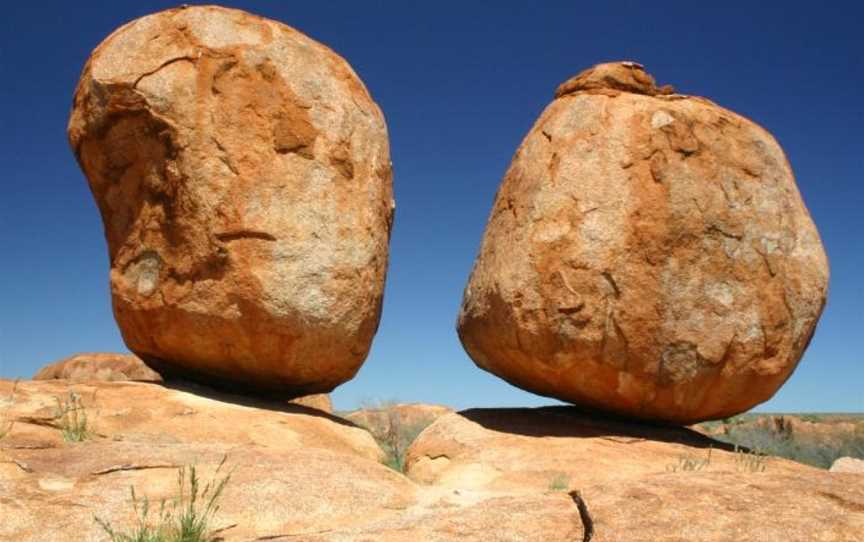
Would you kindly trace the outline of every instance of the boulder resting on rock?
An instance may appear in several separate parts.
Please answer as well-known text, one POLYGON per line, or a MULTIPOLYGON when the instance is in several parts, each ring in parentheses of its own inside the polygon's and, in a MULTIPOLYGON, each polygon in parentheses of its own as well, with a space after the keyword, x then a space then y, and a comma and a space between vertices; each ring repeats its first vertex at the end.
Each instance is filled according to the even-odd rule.
POLYGON ((793 372, 812 336, 826 300, 829 270, 820 238, 800 195, 786 157, 775 139, 757 124, 706 99, 673 93, 670 87, 658 87, 651 75, 635 62, 600 64, 565 82, 520 145, 498 191, 475 265, 466 288, 457 326, 463 346, 478 366, 521 388, 589 408, 634 418, 683 424, 732 416, 769 399, 793 372))
POLYGON ((213 6, 179 7, 137 19, 116 30, 93 51, 78 82, 68 126, 69 141, 102 214, 111 267, 110 280, 114 314, 128 348, 156 370, 240 389, 294 396, 326 392, 353 377, 368 353, 380 316, 394 204, 387 130, 381 111, 347 62, 328 48, 286 25, 240 11, 213 6))

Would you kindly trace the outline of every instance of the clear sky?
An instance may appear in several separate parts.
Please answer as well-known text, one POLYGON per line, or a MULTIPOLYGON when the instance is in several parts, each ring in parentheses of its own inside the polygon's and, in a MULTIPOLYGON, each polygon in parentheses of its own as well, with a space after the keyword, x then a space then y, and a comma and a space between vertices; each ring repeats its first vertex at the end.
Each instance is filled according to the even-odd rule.
MULTIPOLYGON (((858 342, 864 335, 864 241, 864 104, 864 30, 864 2, 509 2, 504 1, 354 2, 228 2, 236 7, 285 22, 333 48, 353 65, 384 112, 390 131, 397 208, 383 318, 370 355, 357 377, 334 392, 336 407, 349 409, 365 398, 447 403, 455 407, 546 404, 551 400, 525 393, 476 368, 461 348, 454 329, 459 303, 498 184, 517 146, 562 81, 597 62, 625 59, 640 61, 662 84, 671 83, 682 93, 702 95, 761 124, 774 134, 789 155, 801 191, 826 245, 832 269, 829 302, 810 347, 795 374, 763 411, 864 411, 864 362, 858 342)), ((7 3, 0 23, 0 377, 28 377, 42 365, 75 352, 125 350, 110 310, 107 253, 98 212, 66 141, 65 129, 75 83, 91 50, 116 27, 132 19, 177 4, 166 2, 52 2, 43 0, 7 3)))

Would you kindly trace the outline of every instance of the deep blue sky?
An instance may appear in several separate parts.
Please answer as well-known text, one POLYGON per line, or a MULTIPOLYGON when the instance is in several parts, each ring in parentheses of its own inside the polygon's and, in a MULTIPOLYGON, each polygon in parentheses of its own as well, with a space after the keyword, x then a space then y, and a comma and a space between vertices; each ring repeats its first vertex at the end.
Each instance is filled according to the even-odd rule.
MULTIPOLYGON (((639 60, 659 80, 689 94, 703 95, 760 123, 775 135, 788 153, 802 193, 827 247, 832 269, 829 303, 811 345, 796 373, 764 410, 785 411, 864 411, 864 366, 860 342, 864 333, 864 242, 864 134, 864 30, 864 4, 857 2, 469 2, 352 2, 230 2, 226 4, 283 21, 333 48, 354 66, 385 113, 390 132, 397 208, 383 318, 371 354, 357 377, 333 393, 337 407, 349 408, 365 397, 446 403, 458 407, 497 405, 535 405, 551 402, 516 389, 475 367, 461 348, 453 328, 459 303, 497 187, 513 153, 559 83, 596 62, 624 59, 639 60)), ((114 351, 125 349, 110 312, 107 253, 97 209, 66 142, 65 129, 74 87, 89 52, 115 28, 133 18, 177 4, 166 2, 23 2, 4 5, 0 34, 0 377, 27 377, 45 363, 78 351, 114 351)))

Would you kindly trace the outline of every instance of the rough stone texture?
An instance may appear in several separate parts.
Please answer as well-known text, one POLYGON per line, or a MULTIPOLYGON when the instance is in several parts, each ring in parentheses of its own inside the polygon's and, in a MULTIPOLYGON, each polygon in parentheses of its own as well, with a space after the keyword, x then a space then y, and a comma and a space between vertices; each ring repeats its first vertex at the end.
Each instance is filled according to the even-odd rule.
POLYGON ((731 416, 770 398, 792 373, 809 341, 826 300, 828 263, 816 229, 802 201, 785 155, 771 135, 754 123, 703 98, 673 94, 669 87, 658 88, 641 66, 630 62, 599 65, 564 83, 521 144, 497 194, 478 258, 466 289, 458 323, 461 341, 477 365, 524 389, 589 407, 633 417, 679 423, 731 416))
POLYGON ((68 540, 102 542, 107 538, 92 518, 96 515, 124 529, 134 524, 129 489, 134 484, 137 493, 154 501, 177 498, 177 468, 195 464, 206 481, 226 454, 226 467, 232 472, 214 528, 231 527, 222 534, 226 540, 243 541, 279 534, 313 532, 383 519, 416 502, 414 485, 380 463, 381 451, 367 432, 343 420, 309 408, 216 393, 206 396, 148 383, 99 382, 75 385, 66 381, 0 381, 0 428, 12 426, 0 444, 0 541, 62 542, 68 540), (71 391, 79 396, 87 415, 91 438, 81 443, 63 442, 56 410, 56 398, 65 399, 71 391))
MULTIPOLYGON (((581 490, 595 523, 595 541, 649 540, 726 541, 857 540, 864 525, 864 489, 857 474, 828 473, 782 460, 769 460, 767 472, 753 474, 731 468, 734 462, 722 444, 685 430, 645 426, 580 415, 571 408, 524 410, 479 410, 442 415, 417 441, 413 456, 437 458, 441 475, 419 484, 381 465, 381 453, 368 433, 346 421, 309 408, 196 389, 174 389, 151 383, 99 382, 75 385, 67 380, 0 382, 0 542, 64 542, 68 541, 101 542, 107 538, 92 518, 97 515, 123 531, 135 524, 129 486, 153 502, 176 498, 178 467, 195 464, 204 480, 209 480, 224 455, 231 475, 212 526, 226 542, 261 540, 317 542, 489 541, 512 542, 571 542, 582 539, 583 528, 576 508, 563 490, 549 487, 553 478, 566 475, 564 486, 581 490), (76 392, 88 416, 92 438, 78 444, 62 441, 55 399, 65 397, 76 392), (713 444, 712 462, 704 471, 668 473, 665 466, 683 455, 704 456, 713 444)), ((413 461, 409 474, 415 478, 422 461, 413 461)))
MULTIPOLYGON (((767 458, 764 472, 752 472, 741 464, 727 445, 682 428, 652 426, 585 415, 570 407, 531 409, 474 409, 442 416, 421 434, 409 450, 408 475, 417 482, 466 495, 503 494, 514 496, 562 495, 565 490, 580 490, 594 522, 594 542, 641 541, 708 542, 751 541, 755 542, 822 541, 852 542, 864 531, 864 484, 859 483, 862 475, 831 473, 779 458, 767 458), (670 467, 680 465, 682 458, 707 459, 710 450, 710 462, 698 471, 671 471, 670 467)), ((566 520, 566 505, 548 502, 542 511, 559 517, 561 532, 548 540, 581 540, 581 529, 563 536, 579 520, 570 504, 570 521, 566 520)))
POLYGON ((393 209, 391 170, 386 126, 381 112, 349 65, 331 50, 288 26, 235 10, 208 6, 178 8, 137 19, 114 32, 91 54, 78 85, 68 129, 69 140, 101 211, 109 250, 114 313, 128 347, 162 374, 174 372, 227 384, 299 395, 324 392, 353 377, 365 358, 379 321, 393 209))
POLYGON ((858 458, 848 457, 842 457, 836 460, 835 460, 830 469, 831 472, 844 473, 853 473, 864 474, 864 460, 858 458))
MULTIPOLYGON (((72 382, 123 382, 130 381, 162 383, 164 381, 161 375, 154 371, 135 355, 118 353, 79 353, 43 367, 34 375, 33 380, 68 380, 72 382)), ((332 414, 332 403, 328 394, 314 394, 290 399, 289 403, 320 410, 332 414)), ((189 383, 173 381, 173 385, 178 386, 189 385, 189 383)))
MULTIPOLYGON (((570 489, 578 489, 594 485, 656 475, 678 468, 682 459, 704 460, 710 458, 710 465, 705 469, 714 472, 741 472, 740 457, 731 445, 714 440, 689 429, 648 425, 586 414, 572 407, 545 407, 533 409, 472 409, 440 417, 414 441, 407 453, 406 470, 408 476, 418 482, 457 489, 488 490, 509 492, 544 491, 558 478, 570 489)), ((765 460, 766 471, 775 474, 795 474, 824 471, 785 459, 772 457, 765 460)))
POLYGON ((75 382, 96 381, 127 381, 162 382, 162 377, 145 364, 140 358, 131 354, 97 352, 99 353, 81 353, 70 356, 41 368, 33 377, 34 380, 48 380, 61 379, 75 382))

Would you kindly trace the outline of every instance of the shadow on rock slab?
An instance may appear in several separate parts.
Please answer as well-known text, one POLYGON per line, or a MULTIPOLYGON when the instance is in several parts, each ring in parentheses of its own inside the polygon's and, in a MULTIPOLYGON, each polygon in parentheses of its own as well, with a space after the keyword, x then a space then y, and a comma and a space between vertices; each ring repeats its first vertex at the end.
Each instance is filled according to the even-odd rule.
POLYGON ((734 447, 727 443, 715 440, 688 428, 647 422, 638 422, 604 414, 586 411, 573 406, 548 406, 534 409, 522 408, 507 408, 471 409, 460 412, 463 417, 491 431, 531 437, 589 438, 615 438, 652 441, 681 444, 696 448, 714 448, 732 451, 734 447))

